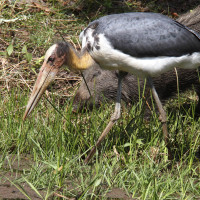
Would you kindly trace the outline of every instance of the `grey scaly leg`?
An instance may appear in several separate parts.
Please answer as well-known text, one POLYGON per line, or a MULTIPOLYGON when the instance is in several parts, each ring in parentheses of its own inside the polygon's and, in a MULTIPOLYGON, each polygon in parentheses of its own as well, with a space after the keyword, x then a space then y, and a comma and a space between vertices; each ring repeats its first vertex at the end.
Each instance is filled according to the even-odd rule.
POLYGON ((121 97, 122 85, 122 81, 125 75, 127 75, 127 73, 125 72, 119 71, 118 82, 117 99, 116 98, 115 110, 111 117, 111 118, 108 124, 102 133, 98 140, 96 144, 92 149, 85 160, 85 164, 87 164, 90 160, 103 140, 109 132, 115 123, 120 117, 121 113, 121 97))
POLYGON ((167 118, 165 110, 164 110, 161 102, 159 98, 155 88, 153 82, 151 78, 149 78, 147 79, 150 87, 152 91, 153 96, 157 105, 161 118, 162 127, 163 131, 163 134, 166 146, 168 149, 168 157, 171 161, 172 157, 171 148, 169 142, 169 136, 167 128, 167 118))

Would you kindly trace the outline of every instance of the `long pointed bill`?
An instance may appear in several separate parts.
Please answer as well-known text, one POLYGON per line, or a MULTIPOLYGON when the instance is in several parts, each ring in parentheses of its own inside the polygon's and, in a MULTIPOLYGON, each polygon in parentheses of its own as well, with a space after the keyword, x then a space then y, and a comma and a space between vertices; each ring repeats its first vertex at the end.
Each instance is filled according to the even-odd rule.
POLYGON ((52 82, 56 75, 58 71, 58 68, 54 68, 56 67, 49 65, 45 60, 41 68, 36 81, 32 92, 27 105, 25 113, 23 117, 23 120, 25 120, 28 115, 29 115, 36 105, 40 99, 42 95, 50 83, 52 82))

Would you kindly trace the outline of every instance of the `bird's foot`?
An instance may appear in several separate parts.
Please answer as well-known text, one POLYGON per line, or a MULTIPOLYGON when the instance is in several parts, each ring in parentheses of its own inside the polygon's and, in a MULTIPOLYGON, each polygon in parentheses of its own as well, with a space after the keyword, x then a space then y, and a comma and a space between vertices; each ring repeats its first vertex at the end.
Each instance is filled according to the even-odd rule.
POLYGON ((158 119, 162 122, 160 123, 167 123, 167 119, 165 117, 164 120, 161 114, 158 119))
POLYGON ((115 110, 111 117, 110 121, 114 122, 118 120, 120 118, 121 114, 121 107, 120 103, 116 103, 115 108, 115 110))

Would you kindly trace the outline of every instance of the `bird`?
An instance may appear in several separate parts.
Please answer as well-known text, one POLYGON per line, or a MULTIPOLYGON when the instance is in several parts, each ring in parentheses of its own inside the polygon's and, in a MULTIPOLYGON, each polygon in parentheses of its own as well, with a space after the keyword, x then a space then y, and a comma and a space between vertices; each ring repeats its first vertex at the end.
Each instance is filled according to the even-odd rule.
POLYGON ((200 35, 191 29, 168 17, 158 13, 136 12, 113 14, 101 17, 91 22, 80 34, 79 38, 83 44, 80 52, 76 51, 69 42, 59 42, 51 46, 47 51, 45 55, 43 64, 41 68, 29 99, 23 119, 25 119, 31 112, 48 86, 53 80, 61 66, 65 65, 74 70, 85 70, 97 62, 101 68, 111 70, 119 70, 118 81, 118 88, 115 109, 107 126, 99 138, 96 144, 92 149, 85 160, 85 163, 88 163, 98 147, 113 126, 120 117, 121 104, 120 103, 123 78, 130 72, 140 78, 146 79, 151 90, 159 111, 162 124, 163 133, 165 142, 168 149, 168 154, 171 158, 171 151, 167 126, 167 117, 153 83, 152 78, 172 69, 176 67, 183 68, 188 68, 192 69, 200 66, 200 35))

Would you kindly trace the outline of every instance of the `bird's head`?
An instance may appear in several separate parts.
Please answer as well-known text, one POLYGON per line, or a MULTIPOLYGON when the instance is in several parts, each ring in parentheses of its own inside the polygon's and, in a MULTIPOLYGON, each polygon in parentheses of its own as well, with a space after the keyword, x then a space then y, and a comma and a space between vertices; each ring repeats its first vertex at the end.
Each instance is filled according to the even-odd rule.
POLYGON ((37 78, 27 105, 25 113, 23 119, 25 119, 31 112, 35 106, 48 86, 54 79, 60 67, 65 64, 68 65, 70 58, 69 53, 70 55, 70 50, 71 48, 69 44, 65 42, 61 42, 53 45, 48 49, 45 55, 44 61, 37 78))

